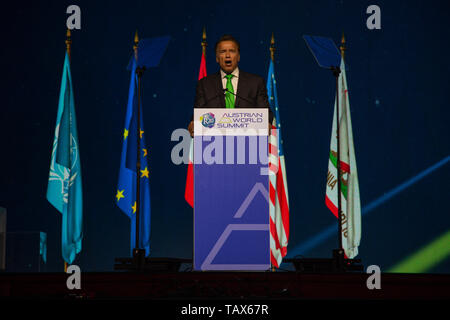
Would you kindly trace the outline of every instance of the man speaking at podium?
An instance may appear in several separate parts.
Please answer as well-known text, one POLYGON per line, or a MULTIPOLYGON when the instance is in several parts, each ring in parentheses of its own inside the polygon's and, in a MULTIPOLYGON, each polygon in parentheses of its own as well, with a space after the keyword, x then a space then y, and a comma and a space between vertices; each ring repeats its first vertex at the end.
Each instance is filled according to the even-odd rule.
MULTIPOLYGON (((220 67, 220 71, 205 77, 198 81, 194 106, 196 108, 269 108, 269 130, 273 118, 273 114, 270 109, 267 94, 266 86, 263 78, 259 76, 242 71, 237 67, 240 60, 240 46, 238 41, 230 35, 223 35, 218 41, 215 46, 216 60, 220 67)), ((194 125, 192 120, 187 128, 193 137, 194 125)))

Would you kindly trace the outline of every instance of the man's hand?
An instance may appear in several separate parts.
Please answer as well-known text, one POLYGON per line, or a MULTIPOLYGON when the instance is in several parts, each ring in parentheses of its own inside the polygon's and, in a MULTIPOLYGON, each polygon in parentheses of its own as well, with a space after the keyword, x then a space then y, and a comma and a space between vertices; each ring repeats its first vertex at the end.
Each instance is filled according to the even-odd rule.
POLYGON ((188 131, 190 132, 191 137, 193 137, 194 133, 194 123, 195 122, 191 121, 188 127, 188 131))

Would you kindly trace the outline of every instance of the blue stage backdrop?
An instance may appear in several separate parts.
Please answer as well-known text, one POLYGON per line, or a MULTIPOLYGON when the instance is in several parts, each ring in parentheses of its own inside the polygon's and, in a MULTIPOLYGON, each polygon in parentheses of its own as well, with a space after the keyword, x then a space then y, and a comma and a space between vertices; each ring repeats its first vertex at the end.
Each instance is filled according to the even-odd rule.
POLYGON ((0 22, 1 39, 0 178, 0 205, 8 210, 8 231, 42 231, 47 233, 47 271, 61 271, 63 262, 61 255, 61 216, 45 198, 65 48, 66 8, 73 3, 81 8, 81 30, 72 31, 71 67, 78 129, 79 149, 83 170, 84 234, 82 250, 74 262, 84 271, 107 271, 113 269, 114 258, 129 256, 129 220, 115 204, 130 73, 126 69, 131 55, 135 30, 142 38, 170 35, 171 40, 159 67, 147 70, 143 78, 143 101, 146 142, 149 152, 149 168, 152 213, 151 256, 192 258, 193 238, 193 211, 183 199, 187 165, 173 165, 170 153, 175 143, 170 140, 173 130, 187 127, 191 116, 200 63, 202 27, 206 27, 208 44, 206 57, 208 74, 218 71, 214 53, 214 42, 224 33, 233 34, 241 43, 240 69, 266 77, 269 65, 270 35, 274 32, 276 44, 275 65, 290 198, 290 238, 287 256, 329 257, 338 244, 336 220, 324 203, 333 110, 335 83, 330 71, 319 68, 302 38, 304 34, 332 37, 338 44, 344 31, 348 49, 346 53, 347 77, 362 206, 362 238, 358 256, 366 266, 376 264, 384 271, 410 271, 399 264, 418 254, 423 254, 418 263, 412 260, 413 267, 420 272, 450 273, 450 263, 448 245, 450 218, 448 206, 450 173, 449 96, 450 91, 448 58, 450 33, 447 1, 375 1, 381 10, 381 30, 368 30, 366 8, 374 1, 326 0, 244 2, 234 3, 203 1, 101 1, 86 1, 20 2, 9 3, 0 22))

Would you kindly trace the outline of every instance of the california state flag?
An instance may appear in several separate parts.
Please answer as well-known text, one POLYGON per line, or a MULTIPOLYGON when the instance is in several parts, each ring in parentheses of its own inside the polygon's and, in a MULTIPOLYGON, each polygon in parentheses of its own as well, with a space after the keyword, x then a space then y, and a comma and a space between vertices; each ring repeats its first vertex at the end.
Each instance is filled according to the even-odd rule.
MULTIPOLYGON (((361 233, 361 212, 359 188, 357 170, 353 139, 349 100, 346 77, 344 60, 342 58, 340 67, 341 71, 338 81, 339 103, 339 122, 340 130, 339 134, 340 142, 341 191, 342 233, 342 243, 345 254, 348 258, 354 258, 358 253, 358 247, 360 243, 361 233)), ((338 217, 338 206, 337 165, 337 135, 336 112, 336 103, 335 101, 334 111, 327 178, 326 195, 325 201, 326 205, 335 216, 338 217)))
MULTIPOLYGON (((185 190, 185 199, 192 208, 194 207, 194 185, 193 162, 193 138, 191 138, 189 152, 189 160, 187 174, 185 190)), ((206 54, 202 53, 199 73, 198 80, 202 79, 202 78, 207 76, 206 63, 205 55, 206 54)))

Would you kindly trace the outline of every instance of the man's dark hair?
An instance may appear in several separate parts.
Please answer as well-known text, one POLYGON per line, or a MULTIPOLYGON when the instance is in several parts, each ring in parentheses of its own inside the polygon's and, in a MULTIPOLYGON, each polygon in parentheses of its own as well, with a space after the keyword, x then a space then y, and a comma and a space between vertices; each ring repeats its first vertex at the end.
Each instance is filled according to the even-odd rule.
POLYGON ((238 41, 231 35, 227 34, 225 34, 216 42, 215 47, 215 52, 217 52, 217 48, 220 42, 226 41, 230 41, 234 42, 237 46, 238 51, 240 54, 240 45, 238 41))

